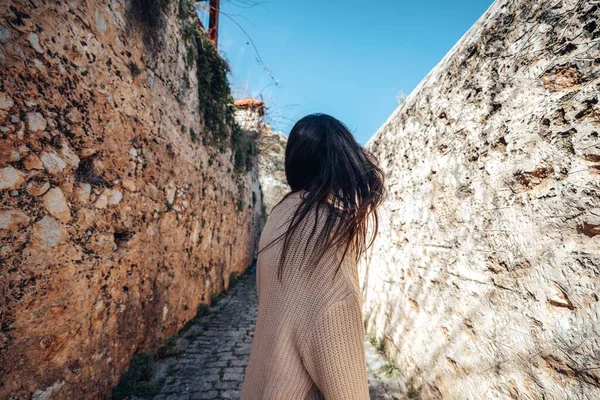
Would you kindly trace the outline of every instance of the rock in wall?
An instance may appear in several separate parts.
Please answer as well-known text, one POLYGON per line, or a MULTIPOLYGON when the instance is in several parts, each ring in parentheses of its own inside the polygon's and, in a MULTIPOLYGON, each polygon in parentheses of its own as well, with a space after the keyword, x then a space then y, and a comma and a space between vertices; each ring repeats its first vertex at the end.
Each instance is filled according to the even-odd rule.
POLYGON ((99 398, 107 395, 135 352, 157 349, 159 339, 173 334, 195 315, 199 302, 210 303, 211 296, 228 287, 231 273, 242 273, 253 259, 261 221, 261 197, 252 146, 244 133, 234 129, 227 99, 226 68, 201 30, 187 2, 101 0, 84 2, 10 1, 0 3, 0 323, 0 398, 99 398))
POLYGON ((285 174, 285 151, 287 143, 287 137, 281 133, 272 131, 270 124, 265 121, 258 110, 251 108, 240 108, 236 113, 236 119, 242 128, 247 131, 251 138, 256 141, 258 148, 258 167, 259 179, 263 196, 263 200, 265 216, 269 214, 274 206, 290 191, 285 174))
POLYGON ((421 389, 423 398, 454 399, 533 399, 600 398, 600 104, 600 11, 598 2, 579 1, 499 0, 490 8, 387 121, 368 144, 387 174, 387 196, 383 207, 379 237, 361 264, 366 326, 384 340, 386 352, 397 363, 408 382, 421 389))

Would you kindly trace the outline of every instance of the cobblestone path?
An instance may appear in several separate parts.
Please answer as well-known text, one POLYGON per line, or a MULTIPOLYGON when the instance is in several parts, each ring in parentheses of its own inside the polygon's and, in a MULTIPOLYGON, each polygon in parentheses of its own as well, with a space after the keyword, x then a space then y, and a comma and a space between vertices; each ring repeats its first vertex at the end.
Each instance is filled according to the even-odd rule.
MULTIPOLYGON (((255 288, 255 265, 240 277, 238 282, 213 303, 206 313, 182 333, 176 344, 179 355, 162 359, 157 365, 155 381, 161 383, 160 393, 153 400, 231 399, 239 398, 245 370, 249 357, 252 341, 250 334, 254 332, 257 313, 257 300, 255 288)), ((403 399, 401 379, 388 377, 378 369, 385 365, 383 358, 378 354, 367 339, 365 343, 367 355, 371 399, 403 399)))

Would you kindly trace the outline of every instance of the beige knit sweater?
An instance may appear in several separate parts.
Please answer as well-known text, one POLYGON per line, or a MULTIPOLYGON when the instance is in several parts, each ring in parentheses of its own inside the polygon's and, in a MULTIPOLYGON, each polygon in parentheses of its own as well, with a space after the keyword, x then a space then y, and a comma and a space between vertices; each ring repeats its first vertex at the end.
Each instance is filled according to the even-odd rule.
MULTIPOLYGON (((327 252, 309 278, 308 266, 303 264, 302 257, 307 240, 310 250, 324 222, 326 207, 320 204, 323 210, 319 212, 317 233, 309 237, 314 223, 314 210, 300 227, 291 243, 284 267, 282 282, 277 281, 277 264, 283 245, 283 241, 259 253, 257 266, 258 317, 251 351, 241 394, 242 400, 295 400, 316 399, 339 400, 369 399, 364 346, 364 334, 357 266, 348 256, 337 275, 333 278, 339 255, 332 251, 327 252)), ((294 193, 273 209, 267 221, 259 243, 261 249, 288 228, 290 219, 305 192, 294 193)))

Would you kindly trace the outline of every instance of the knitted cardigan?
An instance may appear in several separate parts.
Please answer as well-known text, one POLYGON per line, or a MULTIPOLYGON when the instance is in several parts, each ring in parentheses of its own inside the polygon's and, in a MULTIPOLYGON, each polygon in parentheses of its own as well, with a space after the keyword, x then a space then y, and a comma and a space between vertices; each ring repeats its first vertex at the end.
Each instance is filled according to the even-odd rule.
MULTIPOLYGON (((364 330, 361 306, 362 302, 356 262, 348 256, 334 278, 335 267, 339 264, 339 252, 327 251, 317 266, 308 266, 303 258, 306 244, 311 250, 326 218, 327 206, 319 205, 322 209, 316 214, 313 208, 292 239, 283 269, 282 282, 277 280, 277 267, 283 244, 283 240, 259 253, 257 264, 258 317, 250 356, 241 393, 241 400, 301 400, 316 399, 339 400, 360 400, 369 399, 364 344, 364 330), (315 234, 310 235, 317 214, 317 228, 315 234), (315 267, 312 275, 308 275, 309 267, 315 267)), ((264 227, 259 244, 260 250, 287 229, 291 218, 305 192, 294 192, 273 209, 264 227)))

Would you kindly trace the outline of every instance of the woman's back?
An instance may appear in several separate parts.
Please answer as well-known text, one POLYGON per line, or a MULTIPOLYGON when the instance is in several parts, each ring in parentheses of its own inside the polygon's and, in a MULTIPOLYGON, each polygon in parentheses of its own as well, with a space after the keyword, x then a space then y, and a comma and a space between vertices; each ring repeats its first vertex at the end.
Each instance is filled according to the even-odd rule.
POLYGON ((266 246, 287 231, 291 220, 305 193, 301 190, 290 194, 270 214, 260 239, 257 272, 257 284, 259 311, 253 344, 242 392, 242 399, 262 400, 271 399, 299 400, 308 399, 368 399, 368 390, 363 342, 364 336, 361 308, 361 300, 356 263, 352 257, 345 257, 337 274, 335 268, 341 257, 339 251, 327 250, 316 265, 308 265, 306 254, 317 245, 316 241, 325 224, 329 206, 319 204, 312 208, 291 238, 282 271, 281 282, 277 276, 277 266, 283 247, 283 239, 270 246, 266 246))

